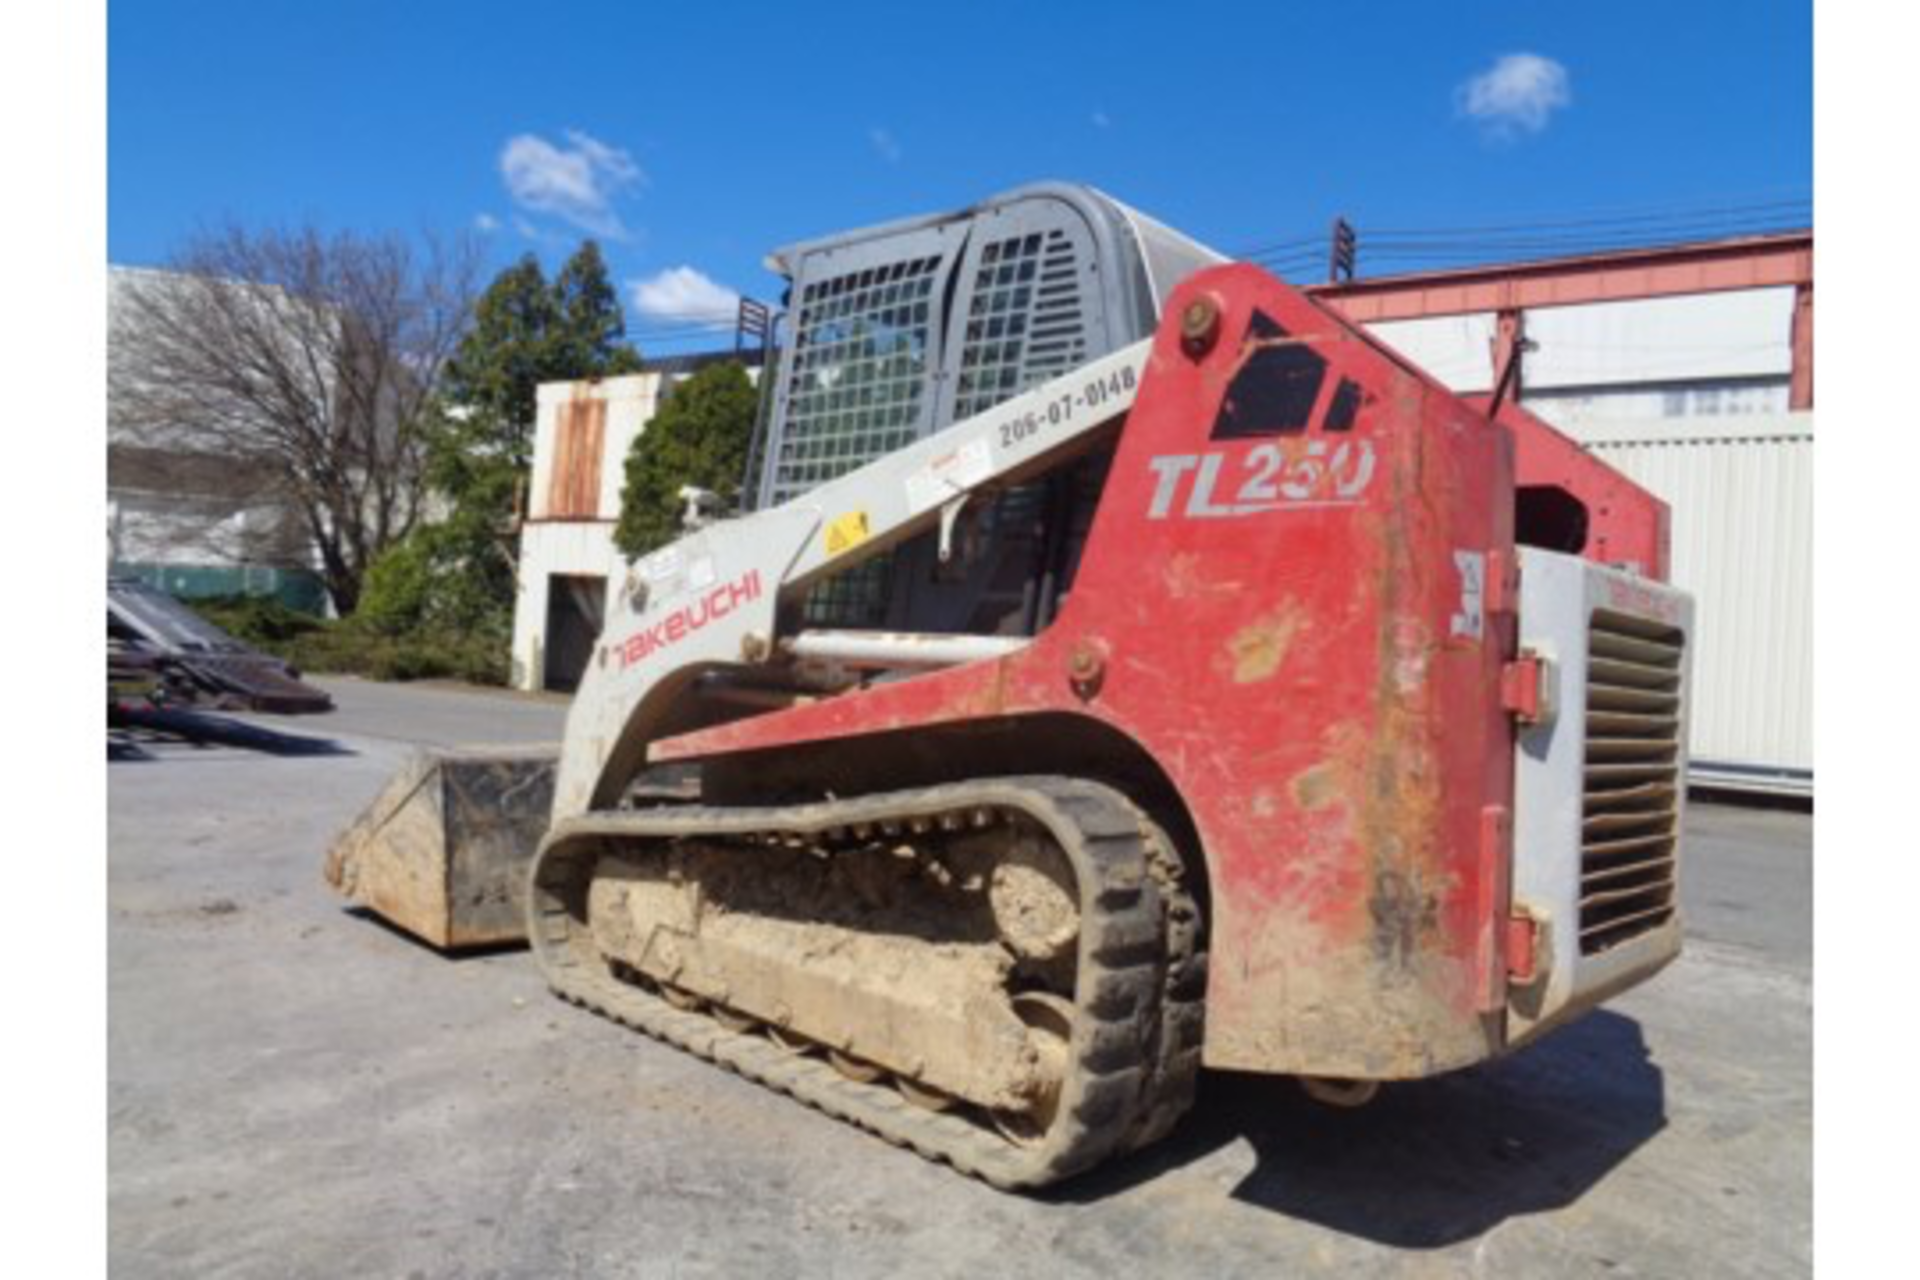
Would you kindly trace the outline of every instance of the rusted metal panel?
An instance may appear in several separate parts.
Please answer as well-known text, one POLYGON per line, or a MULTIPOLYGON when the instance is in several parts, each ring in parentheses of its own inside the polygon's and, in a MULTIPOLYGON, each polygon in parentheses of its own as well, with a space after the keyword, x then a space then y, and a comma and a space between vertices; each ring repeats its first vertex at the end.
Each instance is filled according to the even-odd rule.
POLYGON ((588 392, 558 406, 554 458, 550 475, 545 517, 553 519, 587 519, 599 517, 602 459, 605 441, 606 401, 588 392))
POLYGON ((530 861, 549 823, 557 752, 551 749, 471 750, 419 752, 332 846, 326 858, 325 877, 338 891, 397 926, 442 949, 520 941, 525 939, 525 883, 530 861))
POLYGON ((1505 852, 1482 847, 1485 810, 1511 807, 1511 731, 1498 697, 1512 621, 1487 608, 1486 564, 1512 561, 1512 443, 1508 433, 1314 303, 1252 267, 1201 272, 1174 293, 1170 316, 1200 303, 1217 311, 1218 342, 1198 343, 1176 322, 1162 327, 1115 458, 1071 596, 1054 625, 1019 653, 654 743, 653 759, 683 759, 945 723, 1061 712, 1098 718, 1145 748, 1179 790, 1204 845, 1213 909, 1205 1059, 1216 1067, 1387 1078, 1423 1075, 1479 1060, 1499 1048, 1498 995, 1504 984, 1505 852))

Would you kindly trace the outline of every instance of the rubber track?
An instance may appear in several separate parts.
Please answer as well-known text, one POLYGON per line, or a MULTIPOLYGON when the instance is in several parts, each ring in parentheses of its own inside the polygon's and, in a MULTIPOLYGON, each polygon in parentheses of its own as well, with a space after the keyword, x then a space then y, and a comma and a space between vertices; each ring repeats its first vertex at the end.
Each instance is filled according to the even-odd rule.
POLYGON ((1162 1025, 1162 996, 1191 983, 1190 952, 1171 970, 1164 907, 1150 839, 1162 839, 1119 792, 1089 781, 1044 776, 991 779, 783 808, 691 807, 582 815, 555 826, 535 860, 529 904, 530 937, 549 982, 562 997, 726 1067, 890 1141, 1007 1190, 1043 1186, 1162 1135, 1191 1102, 1198 1047, 1197 1000, 1184 991, 1189 1010, 1162 1025), (703 1013, 678 1010, 656 995, 612 976, 594 947, 583 903, 600 838, 769 837, 829 842, 855 835, 974 827, 982 811, 1022 813, 1048 830, 1070 860, 1081 888, 1082 921, 1076 996, 1078 1026, 1056 1120, 1044 1138, 1022 1146, 959 1114, 918 1108, 886 1084, 853 1082, 817 1056, 793 1054, 758 1033, 728 1031, 703 1013))
POLYGON ((1172 839, 1143 813, 1138 816, 1148 843, 1150 872, 1158 883, 1165 910, 1167 952, 1158 1023, 1153 1050, 1153 1068, 1159 1078, 1153 1109, 1139 1118, 1138 1127, 1127 1143, 1128 1150, 1146 1146, 1166 1136, 1193 1105, 1202 1056, 1207 958, 1202 913, 1189 886, 1187 869, 1172 839))

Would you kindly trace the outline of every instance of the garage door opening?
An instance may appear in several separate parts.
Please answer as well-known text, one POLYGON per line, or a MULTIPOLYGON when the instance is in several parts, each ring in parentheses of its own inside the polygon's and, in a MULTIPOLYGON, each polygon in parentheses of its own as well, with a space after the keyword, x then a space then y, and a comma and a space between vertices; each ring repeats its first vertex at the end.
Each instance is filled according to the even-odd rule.
POLYGON ((603 625, 606 581, 604 576, 551 575, 548 584, 543 687, 548 690, 570 692, 578 688, 603 625))

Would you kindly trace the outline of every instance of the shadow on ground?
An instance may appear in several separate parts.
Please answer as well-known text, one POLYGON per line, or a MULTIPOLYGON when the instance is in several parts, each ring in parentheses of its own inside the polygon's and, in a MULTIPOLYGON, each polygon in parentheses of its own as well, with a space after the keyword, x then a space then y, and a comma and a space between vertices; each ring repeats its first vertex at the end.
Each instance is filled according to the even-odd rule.
POLYGON ((342 913, 379 930, 420 953, 438 960, 455 962, 480 959, 517 952, 530 952, 530 945, 524 940, 513 940, 448 947, 441 947, 408 931, 364 905, 355 904, 342 907, 342 913))
POLYGON ((156 748, 164 748, 169 755, 180 747, 229 747, 288 757, 353 755, 352 751, 330 738, 287 733, 227 716, 177 709, 125 712, 110 718, 107 743, 108 761, 140 762, 157 760, 156 748))
POLYGON ((1196 1107, 1168 1142, 1076 1180, 1058 1195, 1067 1200, 1097 1200, 1173 1171, 1239 1140, 1250 1142, 1258 1163, 1231 1192, 1233 1199, 1391 1247, 1437 1248, 1476 1238, 1508 1219, 1568 1207, 1666 1125, 1664 1076, 1650 1057, 1638 1022, 1601 1010, 1500 1062, 1432 1079, 1386 1086, 1371 1105, 1345 1112, 1313 1102, 1290 1080, 1245 1075, 1205 1074, 1196 1107))

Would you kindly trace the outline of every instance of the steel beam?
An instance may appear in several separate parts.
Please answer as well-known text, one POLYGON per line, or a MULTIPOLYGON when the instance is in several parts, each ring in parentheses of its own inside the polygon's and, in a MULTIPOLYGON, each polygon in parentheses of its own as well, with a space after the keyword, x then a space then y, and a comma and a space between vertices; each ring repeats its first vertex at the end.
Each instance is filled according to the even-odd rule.
POLYGON ((1468 313, 1583 304, 1790 285, 1810 287, 1812 280, 1812 233, 1808 231, 1533 262, 1500 264, 1464 269, 1385 277, 1307 288, 1308 294, 1356 324, 1468 313))

